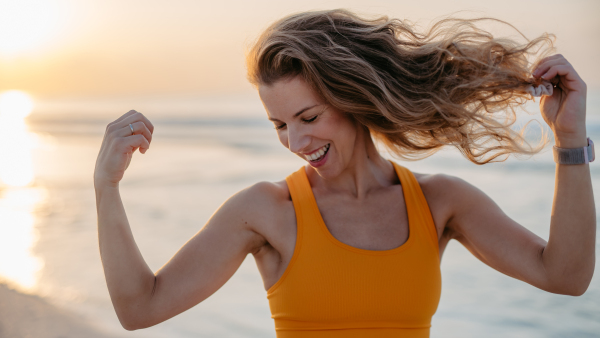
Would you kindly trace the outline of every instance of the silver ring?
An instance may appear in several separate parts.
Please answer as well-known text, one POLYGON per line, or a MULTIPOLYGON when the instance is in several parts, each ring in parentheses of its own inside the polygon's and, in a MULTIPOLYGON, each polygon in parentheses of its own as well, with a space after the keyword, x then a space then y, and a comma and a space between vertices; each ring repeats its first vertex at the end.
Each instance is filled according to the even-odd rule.
POLYGON ((129 124, 130 130, 131 128, 132 135, 134 135, 134 129, 132 125, 133 124, 129 124))

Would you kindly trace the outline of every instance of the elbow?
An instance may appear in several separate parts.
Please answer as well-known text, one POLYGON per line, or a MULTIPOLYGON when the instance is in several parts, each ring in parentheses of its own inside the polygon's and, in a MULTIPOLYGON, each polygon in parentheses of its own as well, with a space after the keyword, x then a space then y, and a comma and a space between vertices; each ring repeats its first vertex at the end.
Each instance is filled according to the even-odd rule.
POLYGON ((125 321, 120 321, 121 324, 124 329, 128 331, 134 331, 140 329, 142 328, 134 325, 132 324, 134 323, 123 322, 125 321))
POLYGON ((547 285, 549 286, 546 290, 553 293, 571 296, 582 296, 588 289, 592 280, 595 268, 595 256, 591 260, 587 260, 584 264, 559 271, 558 273, 554 273, 553 277, 547 279, 547 285))
POLYGON ((154 325, 155 324, 149 324, 148 321, 142 320, 139 318, 134 318, 130 316, 131 317, 118 316, 119 320, 120 323, 125 330, 129 331, 133 331, 141 329, 147 328, 154 325))
POLYGON ((121 325, 125 330, 129 331, 133 331, 144 328, 141 324, 139 320, 137 320, 131 316, 128 316, 124 314, 121 314, 117 313, 117 316, 121 325))
POLYGON ((585 288, 574 288, 569 290, 565 290, 560 292, 556 292, 559 294, 570 296, 578 297, 583 295, 586 292, 587 288, 587 287, 585 288))
POLYGON ((577 280, 572 279, 567 281, 560 286, 554 288, 554 293, 571 296, 582 296, 588 289, 591 282, 593 272, 588 278, 577 280))
POLYGON ((133 331, 150 327, 157 324, 160 321, 156 321, 156 313, 152 310, 154 309, 153 305, 152 298, 156 284, 156 278, 154 278, 154 285, 150 297, 146 296, 146 293, 142 294, 132 295, 125 297, 111 297, 118 320, 123 328, 128 331, 133 331))
POLYGON ((587 286, 566 285, 564 286, 556 286, 549 288, 542 287, 541 289, 548 292, 560 295, 572 296, 577 297, 583 295, 587 290, 587 286))
POLYGON ((591 267, 587 270, 587 274, 586 272, 585 277, 580 280, 579 283, 574 283, 573 287, 571 291, 573 291, 568 295, 575 296, 580 296, 584 294, 586 292, 590 285, 592 280, 595 268, 594 267, 595 263, 595 259, 592 263, 591 267))
POLYGON ((588 283, 582 283, 574 285, 566 292, 562 294, 572 296, 577 296, 575 297, 581 296, 586 292, 589 286, 591 281, 586 282, 588 283))
POLYGON ((120 309, 115 308, 118 319, 121 325, 125 330, 129 331, 133 331, 141 329, 147 328, 156 324, 152 322, 152 319, 147 311, 143 311, 138 307, 130 307, 126 309, 122 308, 120 309))

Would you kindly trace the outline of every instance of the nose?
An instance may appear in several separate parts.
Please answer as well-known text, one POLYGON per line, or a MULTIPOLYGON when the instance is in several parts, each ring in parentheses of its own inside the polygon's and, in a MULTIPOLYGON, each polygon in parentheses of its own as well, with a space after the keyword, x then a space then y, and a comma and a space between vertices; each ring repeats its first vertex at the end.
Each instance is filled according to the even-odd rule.
POLYGON ((289 127, 287 131, 287 147, 291 152, 295 153, 299 153, 307 148, 310 143, 310 136, 300 130, 296 128, 289 127))

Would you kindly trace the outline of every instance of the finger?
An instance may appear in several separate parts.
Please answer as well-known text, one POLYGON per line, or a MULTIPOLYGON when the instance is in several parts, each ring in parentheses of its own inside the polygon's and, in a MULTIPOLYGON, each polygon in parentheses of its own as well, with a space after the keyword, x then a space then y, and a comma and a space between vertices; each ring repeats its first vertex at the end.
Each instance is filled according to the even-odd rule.
POLYGON ((554 65, 547 70, 541 77, 546 80, 550 80, 557 76, 564 76, 567 81, 574 81, 578 79, 575 73, 573 68, 569 65, 557 64, 559 65, 554 65))
POLYGON ((136 135, 127 136, 126 138, 134 138, 134 140, 140 137, 143 138, 143 143, 140 144, 142 145, 137 145, 138 144, 136 140, 136 145, 132 150, 133 153, 134 151, 139 149, 140 153, 145 154, 148 150, 150 146, 150 144, 144 135, 140 134, 136 134, 136 135))
POLYGON ((139 134, 143 135, 148 141, 150 144, 152 140, 152 134, 143 122, 139 121, 126 126, 122 128, 117 131, 115 136, 120 137, 125 137, 134 135, 139 134))
POLYGON ((573 90, 580 90, 584 84, 582 80, 575 71, 571 65, 557 65, 552 67, 545 73, 541 77, 546 80, 550 80, 555 78, 557 76, 561 76, 561 81, 568 89, 573 90))
POLYGON ((136 114, 138 114, 138 112, 134 110, 130 110, 130 111, 124 114, 117 119, 107 125, 105 132, 105 134, 109 134, 115 130, 119 129, 123 126, 121 124, 123 120, 127 119, 127 118, 136 114))
POLYGON ((115 119, 114 123, 118 123, 117 124, 126 118, 139 112, 135 111, 137 110, 131 110, 124 114, 116 120, 115 119))
POLYGON ((121 121, 128 117, 137 113, 137 111, 133 110, 131 110, 121 116, 117 119, 111 122, 107 125, 105 133, 108 133, 115 129, 115 126, 118 126, 121 121))
MULTIPOLYGON (((137 128, 138 131, 148 130, 150 135, 152 135, 153 126, 147 118, 140 113, 137 112, 133 114, 122 120, 117 124, 110 126, 109 131, 115 137, 122 137, 132 135, 130 125, 134 125, 144 124, 144 128, 135 127, 134 128, 134 134, 137 128)), ((149 142, 151 142, 151 136, 147 137, 149 142)))
POLYGON ((126 114, 121 117, 120 119, 116 120, 117 122, 110 123, 107 127, 107 133, 111 133, 124 127, 135 122, 141 121, 145 123, 151 133, 153 132, 154 128, 153 124, 141 113, 132 110, 126 114))
POLYGON ((567 59, 561 54, 554 54, 545 58, 543 58, 549 60, 562 59, 567 59))
POLYGON ((126 137, 120 137, 117 141, 117 145, 120 149, 119 150, 124 153, 133 152, 138 148, 140 149, 140 152, 145 151, 149 148, 149 142, 143 135, 139 134, 138 135, 134 135, 126 137))
POLYGON ((570 65, 566 59, 562 58, 555 58, 551 59, 548 59, 544 61, 537 65, 532 75, 537 78, 538 77, 539 77, 545 73, 552 67, 558 65, 570 65))
POLYGON ((127 126, 128 124, 140 121, 144 123, 150 132, 153 133, 154 129, 153 125, 148 118, 143 115, 142 113, 136 112, 136 113, 129 116, 125 118, 121 121, 119 123, 119 127, 127 126))

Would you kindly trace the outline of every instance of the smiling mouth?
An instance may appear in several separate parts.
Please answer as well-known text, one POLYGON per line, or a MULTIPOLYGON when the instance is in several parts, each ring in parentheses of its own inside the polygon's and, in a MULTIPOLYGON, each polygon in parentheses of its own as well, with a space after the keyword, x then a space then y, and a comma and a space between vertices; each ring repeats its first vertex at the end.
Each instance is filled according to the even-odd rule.
POLYGON ((319 150, 315 152, 310 155, 304 155, 304 156, 308 161, 313 162, 317 162, 324 158, 324 157, 327 153, 330 147, 330 144, 327 144, 319 149, 319 150))

